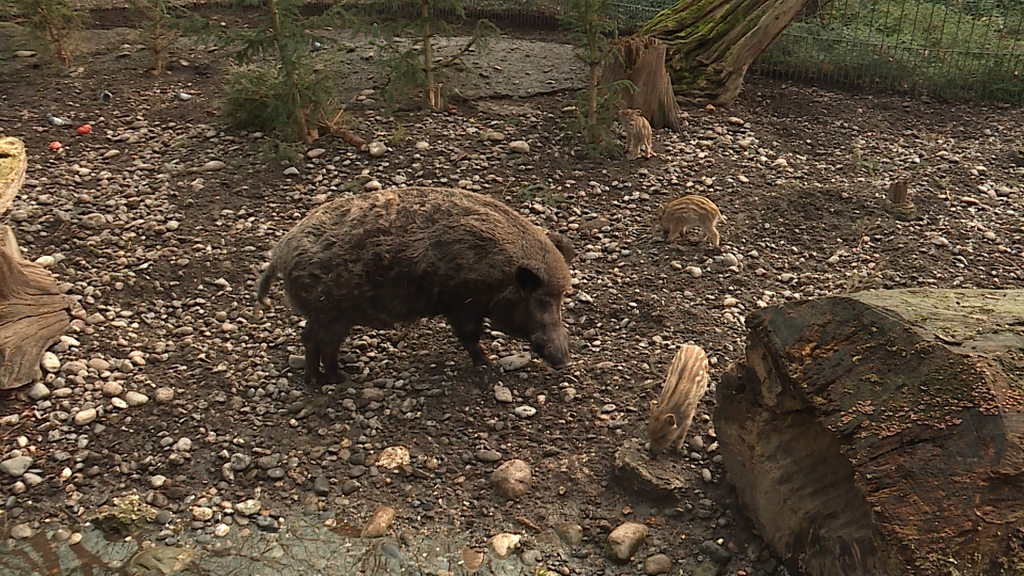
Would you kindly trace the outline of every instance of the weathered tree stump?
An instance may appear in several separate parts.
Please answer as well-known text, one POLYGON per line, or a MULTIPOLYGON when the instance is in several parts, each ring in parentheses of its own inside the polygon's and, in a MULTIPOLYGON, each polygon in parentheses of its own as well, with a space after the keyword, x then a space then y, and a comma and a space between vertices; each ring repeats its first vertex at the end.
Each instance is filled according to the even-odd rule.
POLYGON ((607 86, 624 79, 629 80, 635 85, 636 89, 631 95, 626 95, 623 103, 625 108, 636 108, 641 110, 653 129, 668 128, 676 132, 681 132, 679 116, 680 110, 676 101, 670 77, 665 67, 666 47, 656 38, 633 36, 612 43, 612 54, 606 63, 599 84, 607 86))
POLYGON ((894 204, 900 204, 908 201, 908 183, 906 179, 898 179, 891 182, 888 192, 888 201, 894 204))
POLYGON ((746 357, 724 375, 718 390, 714 422, 729 479, 763 538, 792 566, 809 576, 937 575, 941 574, 986 575, 1019 574, 1024 562, 1024 305, 1024 291, 914 289, 865 292, 768 308, 749 315, 746 357))
MULTIPOLYGON (((40 361, 42 354, 66 332, 69 325, 68 302, 59 292, 51 274, 39 265, 22 259, 12 229, 0 224, 0 389, 16 388, 41 376, 40 361)), ((23 143, 14 138, 2 138, 0 142, 0 213, 7 211, 24 180, 27 161, 23 143)))

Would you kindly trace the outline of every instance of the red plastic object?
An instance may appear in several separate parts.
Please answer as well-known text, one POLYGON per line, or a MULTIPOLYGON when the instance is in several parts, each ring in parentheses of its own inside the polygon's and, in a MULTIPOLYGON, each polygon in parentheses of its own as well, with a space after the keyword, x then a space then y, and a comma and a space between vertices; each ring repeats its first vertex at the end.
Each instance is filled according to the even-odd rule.
POLYGON ((49 144, 49 148, 54 151, 58 151, 62 148, 62 144, 58 141, 53 141, 49 144))
POLYGON ((91 125, 87 124, 83 124, 77 128, 77 134, 80 135, 86 135, 90 133, 91 131, 91 125))

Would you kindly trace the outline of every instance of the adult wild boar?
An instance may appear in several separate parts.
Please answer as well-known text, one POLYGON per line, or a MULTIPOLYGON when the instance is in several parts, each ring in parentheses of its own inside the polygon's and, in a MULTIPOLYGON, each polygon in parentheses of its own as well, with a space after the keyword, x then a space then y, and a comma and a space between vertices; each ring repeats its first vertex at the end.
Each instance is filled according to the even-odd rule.
POLYGON ((570 288, 569 264, 574 254, 570 241, 556 233, 544 231, 497 199, 457 189, 409 186, 344 197, 315 208, 274 246, 269 266, 258 280, 257 301, 266 305, 268 288, 277 274, 281 274, 288 302, 308 320, 302 335, 306 358, 306 383, 338 382, 338 349, 354 324, 381 329, 427 317, 444 316, 476 366, 487 362, 479 342, 486 316, 498 331, 529 340, 532 350, 557 369, 570 364, 570 340, 561 318, 562 295, 570 288))

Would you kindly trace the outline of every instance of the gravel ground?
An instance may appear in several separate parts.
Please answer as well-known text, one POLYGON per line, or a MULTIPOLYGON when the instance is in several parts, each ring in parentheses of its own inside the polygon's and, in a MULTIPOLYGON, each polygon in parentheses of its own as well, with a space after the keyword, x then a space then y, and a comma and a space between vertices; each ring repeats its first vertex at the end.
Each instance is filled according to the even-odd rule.
MULTIPOLYGON (((711 412, 715 380, 743 352, 744 318, 753 309, 864 288, 935 287, 1024 288, 1023 172, 1011 152, 1024 144, 1024 117, 1020 109, 946 104, 838 91, 750 79, 738 102, 727 110, 687 109, 684 134, 656 133, 652 160, 589 162, 574 157, 563 136, 573 81, 543 95, 506 97, 494 89, 532 69, 539 41, 505 38, 501 54, 474 56, 491 75, 476 95, 496 97, 460 102, 456 114, 380 113, 370 73, 345 76, 356 133, 389 145, 383 157, 372 158, 331 137, 318 142, 293 166, 265 160, 262 135, 225 130, 215 115, 224 56, 191 44, 180 46, 169 74, 157 80, 144 71, 150 60, 124 29, 91 30, 93 52, 73 75, 61 75, 35 57, 0 60, 0 133, 24 139, 30 153, 28 183, 1 221, 14 227, 24 256, 47 265, 72 301, 72 329, 46 354, 42 381, 0 394, 0 469, 7 534, 18 539, 41 533, 67 539, 100 509, 134 493, 163 527, 146 538, 166 544, 223 546, 230 531, 278 530, 279 519, 301 512, 361 526, 381 504, 395 508, 394 527, 434 535, 456 530, 480 546, 499 532, 521 535, 520 558, 564 573, 634 573, 605 559, 600 551, 609 532, 624 522, 645 524, 650 532, 635 559, 666 554, 676 573, 691 574, 707 559, 729 574, 781 573, 740 511, 717 455, 711 412), (485 335, 490 354, 509 370, 492 369, 481 388, 466 374, 467 357, 443 322, 426 320, 387 332, 356 328, 341 350, 349 381, 323 416, 300 411, 313 394, 301 383, 299 324, 275 286, 273 307, 262 316, 253 309, 254 281, 274 242, 312 208, 332 198, 370 188, 406 184, 459 186, 500 197, 538 223, 569 235, 578 253, 565 312, 577 363, 560 373, 529 357, 525 342, 485 335), (660 507, 610 481, 611 460, 622 445, 644 441, 648 410, 676 348, 687 341, 703 345, 712 361, 712 384, 692 427, 691 453, 678 457, 677 470, 688 487, 679 506, 660 507), (663 202, 688 192, 708 196, 723 210, 721 250, 698 244, 696 232, 670 246, 663 242, 654 213, 663 202), (495 495, 488 478, 499 465, 514 458, 531 465, 534 481, 527 495, 513 502, 495 495), (898 173, 908 176, 917 219, 895 220, 882 206, 888 185, 898 173), (541 544, 549 527, 581 526, 583 541, 554 552, 541 544), (406 449, 410 461, 390 469, 379 462, 388 446, 406 449), (48 112, 71 120, 71 126, 51 127, 48 112), (76 137, 73 128, 88 121, 92 134, 76 137), (115 94, 106 104, 96 97, 104 89, 115 94), (59 153, 46 148, 55 139, 65 144, 59 153)), ((20 47, 9 24, 0 30, 3 58, 20 47)), ((565 43, 552 42, 548 54, 572 55, 565 43)), ((549 65, 556 75, 572 61, 549 65)))

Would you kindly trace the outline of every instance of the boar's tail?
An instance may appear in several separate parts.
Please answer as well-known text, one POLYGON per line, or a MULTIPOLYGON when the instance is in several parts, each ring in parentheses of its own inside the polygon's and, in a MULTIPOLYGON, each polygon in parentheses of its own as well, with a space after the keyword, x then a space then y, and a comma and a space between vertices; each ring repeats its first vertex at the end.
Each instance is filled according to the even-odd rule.
POLYGON ((267 298, 267 292, 277 273, 275 262, 272 260, 268 267, 259 278, 257 282, 257 289, 256 298, 258 305, 269 306, 270 304, 269 298, 267 298))

